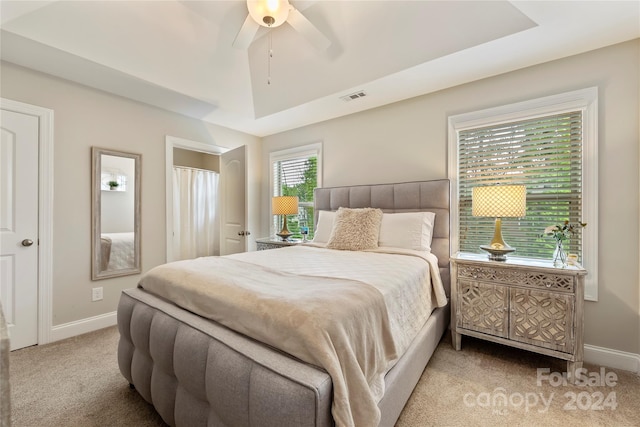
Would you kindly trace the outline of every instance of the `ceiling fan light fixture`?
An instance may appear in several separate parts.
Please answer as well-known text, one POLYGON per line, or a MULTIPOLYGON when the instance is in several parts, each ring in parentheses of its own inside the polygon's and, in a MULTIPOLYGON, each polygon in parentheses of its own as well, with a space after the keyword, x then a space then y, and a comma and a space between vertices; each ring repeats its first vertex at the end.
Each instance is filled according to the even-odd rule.
POLYGON ((290 7, 288 0, 247 0, 247 6, 249 13, 256 23, 265 27, 276 27, 282 25, 288 18, 290 7))

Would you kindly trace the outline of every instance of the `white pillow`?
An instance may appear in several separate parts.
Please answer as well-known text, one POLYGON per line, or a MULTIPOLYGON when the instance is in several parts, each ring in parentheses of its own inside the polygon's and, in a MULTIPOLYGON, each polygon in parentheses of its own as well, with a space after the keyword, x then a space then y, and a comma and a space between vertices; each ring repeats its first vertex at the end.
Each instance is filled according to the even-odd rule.
POLYGON ((340 207, 336 215, 331 235, 326 247, 330 249, 357 251, 370 249, 374 249, 378 247, 379 234, 383 213, 380 209, 374 208, 361 208, 353 209, 340 207))
POLYGON ((384 213, 381 222, 378 245, 381 247, 393 247, 424 251, 430 251, 435 217, 435 213, 431 212, 406 212, 404 213, 384 213))
POLYGON ((333 226, 335 220, 336 212, 332 211, 319 210, 318 223, 315 232, 314 237, 312 241, 316 243, 326 244, 329 240, 333 226))

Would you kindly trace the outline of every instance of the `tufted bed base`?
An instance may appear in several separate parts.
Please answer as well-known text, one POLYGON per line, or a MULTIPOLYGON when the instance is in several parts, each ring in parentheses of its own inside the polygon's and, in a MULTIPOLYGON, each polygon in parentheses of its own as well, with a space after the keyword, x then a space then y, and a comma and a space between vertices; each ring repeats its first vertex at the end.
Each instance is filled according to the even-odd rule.
MULTIPOLYGON (((324 370, 300 361, 284 353, 174 305, 141 289, 129 289, 122 292, 118 310, 118 325, 120 333, 118 360, 121 372, 145 400, 152 404, 164 420, 172 426, 285 427, 322 427, 335 425, 331 415, 332 393, 331 378, 324 370)), ((336 210, 339 206, 354 207, 381 207, 385 212, 436 211, 432 251, 438 256, 441 278, 449 295, 449 180, 439 180, 408 183, 316 189, 316 210, 336 210)), ((389 427, 394 425, 449 323, 450 309, 448 305, 434 311, 406 352, 385 376, 386 392, 378 405, 381 411, 380 426, 389 427)))
MULTIPOLYGON (((140 289, 123 290, 118 309, 118 325, 120 333, 118 360, 121 372, 147 402, 151 403, 167 424, 178 426, 203 426, 320 427, 333 425, 331 414, 332 387, 329 375, 319 368, 299 361, 274 349, 178 307, 140 289)), ((379 405, 382 415, 381 426, 393 426, 448 325, 449 317, 449 306, 436 309, 407 352, 385 378, 387 390, 379 405)))

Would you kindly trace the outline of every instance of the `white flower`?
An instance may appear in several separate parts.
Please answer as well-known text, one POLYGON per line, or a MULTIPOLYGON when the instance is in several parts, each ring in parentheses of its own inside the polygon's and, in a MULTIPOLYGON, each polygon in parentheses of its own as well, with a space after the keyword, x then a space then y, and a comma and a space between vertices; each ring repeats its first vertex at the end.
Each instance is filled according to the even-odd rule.
POLYGON ((553 225, 554 226, 549 226, 545 228, 544 233, 545 234, 550 234, 556 231, 559 231, 559 229, 557 226, 553 225))

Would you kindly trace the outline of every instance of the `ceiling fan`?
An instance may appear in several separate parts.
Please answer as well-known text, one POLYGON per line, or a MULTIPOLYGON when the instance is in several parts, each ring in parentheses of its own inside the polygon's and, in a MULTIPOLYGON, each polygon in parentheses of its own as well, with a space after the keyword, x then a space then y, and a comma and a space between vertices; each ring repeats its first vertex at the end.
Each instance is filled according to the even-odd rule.
POLYGON ((242 26, 233 43, 233 47, 240 49, 247 49, 252 42, 261 26, 271 29, 280 26, 286 22, 307 39, 313 45, 320 50, 325 50, 331 45, 331 41, 321 32, 297 9, 290 4, 288 0, 247 0, 247 6, 249 13, 242 26))

